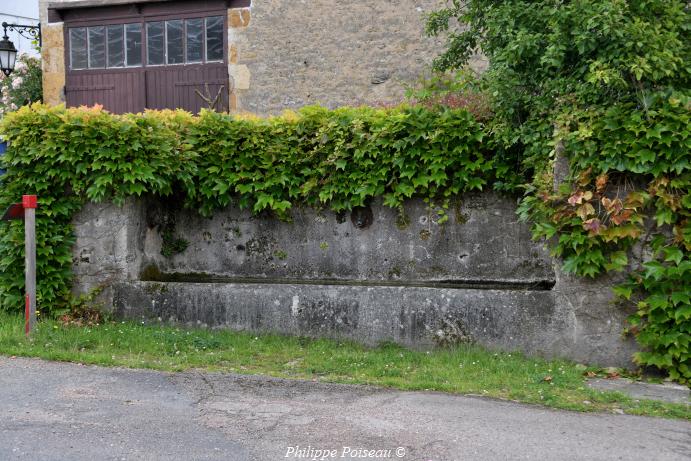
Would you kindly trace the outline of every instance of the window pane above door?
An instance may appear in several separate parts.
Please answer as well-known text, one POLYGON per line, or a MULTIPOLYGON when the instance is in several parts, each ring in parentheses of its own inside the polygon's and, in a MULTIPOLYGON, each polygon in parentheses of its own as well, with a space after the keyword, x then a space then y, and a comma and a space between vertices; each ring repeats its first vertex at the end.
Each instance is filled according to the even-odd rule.
POLYGON ((70 60, 70 65, 71 69, 84 69, 88 67, 87 56, 87 37, 86 28, 70 28, 69 32, 70 60))
POLYGON ((89 68, 105 68, 106 60, 105 27, 101 26, 88 28, 88 37, 89 59, 89 68))
POLYGON ((125 63, 124 42, 124 29, 122 25, 107 26, 107 61, 108 67, 124 67, 125 63))
POLYGON ((203 19, 199 18, 195 19, 190 19, 186 21, 186 62, 190 63, 201 62, 203 59, 204 32, 203 25, 203 19))
POLYGON ((207 57, 207 61, 223 61, 223 16, 217 16, 206 18, 206 35, 207 57))
POLYGON ((147 23, 147 65, 163 65, 165 62, 165 51, 164 28, 164 23, 162 22, 151 22, 147 23))
POLYGON ((135 23, 133 24, 125 24, 126 46, 126 66, 141 66, 142 62, 142 28, 141 24, 135 23))
POLYGON ((167 64, 182 64, 184 60, 183 33, 183 20, 173 20, 171 21, 166 21, 166 31, 167 53, 167 64))

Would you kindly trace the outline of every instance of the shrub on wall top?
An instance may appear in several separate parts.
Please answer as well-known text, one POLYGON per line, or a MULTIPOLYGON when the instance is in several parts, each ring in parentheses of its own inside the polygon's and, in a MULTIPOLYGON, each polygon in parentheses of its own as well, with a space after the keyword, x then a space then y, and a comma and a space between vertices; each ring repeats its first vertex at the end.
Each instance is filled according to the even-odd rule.
MULTIPOLYGON (((555 254, 563 258, 566 270, 590 277, 607 270, 629 270, 632 282, 616 289, 617 293, 637 304, 630 330, 648 350, 636 356, 640 362, 669 370, 673 378, 690 381, 691 306, 688 287, 691 282, 691 203, 689 199, 689 98, 672 92, 651 102, 644 117, 629 103, 619 103, 605 109, 574 112, 563 146, 578 155, 571 160, 577 175, 559 191, 553 191, 547 165, 536 165, 530 178, 520 176, 512 149, 506 149, 493 121, 486 126, 467 111, 445 107, 404 106, 392 109, 350 108, 331 110, 314 107, 268 119, 204 112, 198 117, 179 111, 147 112, 143 114, 112 115, 98 108, 67 109, 36 104, 8 115, 0 124, 0 133, 11 142, 2 166, 8 170, 0 190, 0 206, 7 207, 25 193, 38 193, 38 306, 45 311, 57 311, 69 302, 73 238, 72 218, 86 200, 122 203, 127 198, 150 194, 168 198, 207 215, 227 206, 239 206, 289 219, 292 206, 303 204, 340 211, 363 205, 378 196, 390 207, 399 208, 405 199, 416 195, 444 208, 454 196, 474 189, 516 190, 523 183, 528 192, 522 204, 522 213, 534 221, 535 236, 553 238, 555 254), (650 245, 636 266, 628 257, 636 242, 650 245)), ((0 223, 0 309, 21 309, 23 285, 23 230, 20 222, 0 223)))
MULTIPOLYGON (((85 202, 111 200, 120 204, 127 198, 148 194, 173 198, 208 215, 225 206, 240 206, 259 212, 266 210, 288 220, 291 207, 297 204, 328 207, 338 212, 362 205, 380 195, 388 207, 399 207, 406 198, 419 195, 443 207, 456 194, 489 186, 497 181, 501 165, 493 156, 482 125, 464 109, 401 107, 392 109, 346 108, 332 111, 315 106, 274 118, 239 117, 207 111, 196 117, 181 111, 150 111, 143 114, 112 115, 98 108, 69 109, 35 104, 10 114, 0 124, 0 131, 11 144, 3 162, 8 171, 0 195, 0 208, 16 202, 22 194, 35 193, 40 197, 37 213, 38 251, 38 306, 45 311, 55 311, 66 305, 70 292, 73 234, 71 219, 85 202)), ((0 305, 4 310, 22 308, 23 275, 23 230, 20 222, 0 223, 0 305)))
POLYGON ((449 70, 463 67, 479 49, 488 59, 488 68, 478 83, 491 98, 492 123, 497 144, 517 157, 520 170, 531 176, 521 208, 523 216, 532 222, 535 237, 550 239, 554 254, 564 259, 564 270, 592 278, 607 271, 627 270, 631 282, 615 290, 634 311, 629 330, 646 349, 635 357, 639 363, 669 370, 671 377, 691 383, 691 173, 691 92, 688 85, 691 80, 691 33, 688 2, 664 0, 584 0, 565 2, 561 0, 452 0, 428 17, 427 31, 433 35, 448 33, 447 49, 434 61, 438 69, 449 70), (553 169, 556 160, 570 163, 571 172, 557 191, 553 190, 553 169))

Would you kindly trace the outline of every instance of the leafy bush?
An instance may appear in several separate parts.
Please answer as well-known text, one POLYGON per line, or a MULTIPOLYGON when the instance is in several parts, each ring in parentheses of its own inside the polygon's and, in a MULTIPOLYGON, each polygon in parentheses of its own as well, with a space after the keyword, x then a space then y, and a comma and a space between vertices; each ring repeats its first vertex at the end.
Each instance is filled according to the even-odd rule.
POLYGON ((453 0, 447 7, 429 16, 428 33, 448 32, 448 49, 435 61, 438 70, 460 69, 478 49, 488 57, 489 67, 479 83, 490 96, 494 117, 488 129, 494 134, 498 149, 519 160, 521 174, 530 178, 520 212, 523 217, 532 221, 535 238, 551 238, 554 253, 564 259, 564 270, 591 277, 611 270, 627 270, 631 281, 615 291, 637 308, 629 330, 647 350, 635 356, 639 363, 666 369, 674 379, 691 383, 691 307, 689 291, 691 284, 691 141, 689 137, 691 53, 688 3, 668 0, 582 0, 573 2, 512 0, 453 0), (570 164, 570 178, 555 190, 553 177, 554 163, 564 156, 570 164), (453 28, 454 18, 468 27, 453 28), (637 246, 644 251, 631 252, 637 246))
MULTIPOLYGON (((186 117, 175 114, 151 114, 116 117, 97 109, 90 110, 55 108, 35 104, 6 115, 0 124, 2 134, 11 144, 2 160, 8 173, 2 177, 3 186, 0 190, 0 208, 4 208, 17 201, 22 194, 33 193, 39 195, 39 207, 37 211, 37 302, 41 310, 54 311, 63 309, 68 304, 71 281, 71 248, 74 242, 71 220, 73 215, 80 210, 85 200, 101 201, 109 198, 120 204, 128 197, 148 192, 164 195, 172 193, 173 183, 189 178, 188 159, 179 148, 181 140, 179 129, 186 117)), ((0 305, 5 309, 16 309, 21 306, 23 287, 23 223, 16 221, 0 223, 0 290, 2 294, 0 305)))
POLYGON ((461 108, 471 113, 478 121, 488 122, 493 116, 488 95, 477 86, 477 75, 469 70, 460 72, 433 72, 431 76, 424 76, 417 85, 407 89, 406 96, 408 102, 430 108, 438 107, 461 108))
POLYGON ((6 113, 16 110, 20 107, 34 102, 38 102, 42 100, 42 73, 40 59, 23 54, 18 57, 14 71, 9 77, 0 73, 0 119, 6 113))
MULTIPOLYGON (((7 115, 0 125, 0 131, 11 143, 3 160, 8 171, 0 191, 0 207, 8 206, 25 193, 37 193, 38 305, 44 310, 55 312, 67 306, 70 296, 73 232, 71 219, 86 201, 110 200, 120 204, 127 198, 148 194, 168 198, 209 215, 226 206, 239 206, 289 219, 290 208, 299 203, 341 211, 360 206, 381 195, 388 207, 400 207, 404 200, 416 194, 443 208, 456 194, 493 184, 500 166, 486 143, 483 126, 466 111, 443 108, 402 107, 394 109, 346 108, 333 111, 315 107, 269 119, 238 117, 206 111, 197 118, 183 112, 163 111, 132 115, 112 115, 98 108, 67 109, 36 104, 7 115)), ((7 311, 21 308, 23 285, 23 230, 21 222, 0 223, 0 306, 7 311)))
POLYGON ((412 195, 422 196, 443 203, 462 191, 482 188, 493 180, 494 162, 490 151, 483 143, 484 129, 467 111, 442 108, 436 110, 414 107, 386 110, 366 108, 345 108, 332 111, 317 107, 310 107, 281 118, 240 120, 214 113, 206 113, 191 127, 188 139, 191 148, 198 156, 196 183, 186 193, 204 214, 229 205, 234 198, 241 207, 251 207, 255 213, 267 209, 282 215, 297 201, 314 206, 327 205, 336 212, 364 205, 374 197, 383 196, 385 205, 395 208, 412 195))

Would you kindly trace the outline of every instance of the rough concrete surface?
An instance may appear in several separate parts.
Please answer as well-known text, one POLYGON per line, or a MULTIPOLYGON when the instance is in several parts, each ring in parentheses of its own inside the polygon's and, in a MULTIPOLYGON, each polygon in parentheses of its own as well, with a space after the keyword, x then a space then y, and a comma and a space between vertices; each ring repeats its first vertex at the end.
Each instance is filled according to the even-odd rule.
POLYGON ((306 207, 291 210, 291 222, 284 222, 272 216, 253 216, 250 211, 233 206, 218 212, 208 219, 201 218, 196 211, 174 210, 174 204, 148 200, 145 213, 148 228, 140 238, 144 243, 142 265, 154 265, 164 273, 190 274, 203 273, 229 277, 261 277, 268 280, 296 278, 307 280, 384 281, 401 283, 438 281, 447 283, 477 281, 488 285, 504 282, 517 282, 528 288, 532 284, 553 285, 555 277, 548 252, 538 243, 532 242, 529 226, 519 221, 514 200, 492 193, 475 193, 459 197, 449 212, 449 221, 440 226, 438 213, 421 200, 406 200, 402 213, 376 202, 369 207, 341 214, 306 207), (174 223, 174 235, 190 243, 185 251, 167 258, 161 254, 161 227, 174 223))
POLYGON ((639 382, 624 378, 612 379, 606 379, 596 378, 588 381, 588 385, 593 388, 601 390, 621 392, 635 398, 656 400, 691 405, 691 390, 686 386, 673 383, 661 383, 663 384, 639 382))
POLYGON ((553 352, 555 340, 567 326, 554 316, 551 295, 548 291, 466 289, 462 290, 418 287, 338 286, 279 284, 233 284, 132 282, 115 286, 115 312, 119 317, 148 321, 160 319, 166 322, 191 326, 219 327, 260 332, 269 331, 305 336, 354 339, 371 345, 384 341, 394 341, 410 347, 431 347, 437 341, 450 343, 474 340, 488 347, 547 354, 553 352))
POLYGON ((676 460, 691 459, 691 425, 687 422, 622 415, 573 413, 487 399, 420 392, 401 392, 361 386, 349 386, 248 376, 190 372, 175 374, 136 370, 114 369, 0 357, 0 459, 53 460, 256 460, 301 459, 286 455, 290 447, 336 450, 338 456, 324 459, 357 459, 341 456, 344 447, 392 451, 387 459, 452 461, 499 459, 676 460))
POLYGON ((232 206, 205 219, 175 203, 151 199, 129 200, 121 209, 111 204, 89 204, 74 218, 76 239, 73 255, 76 293, 84 293, 96 287, 106 287, 100 299, 122 317, 154 319, 244 330, 348 338, 372 344, 389 339, 413 347, 430 347, 437 342, 472 341, 488 346, 608 366, 630 367, 636 342, 621 335, 628 312, 612 303, 612 280, 601 278, 593 281, 565 275, 541 244, 531 241, 528 226, 516 219, 516 200, 490 192, 460 196, 449 209, 450 221, 440 225, 438 214, 419 199, 405 202, 402 215, 376 201, 366 208, 343 214, 308 208, 293 209, 290 223, 267 214, 254 215, 232 206), (164 235, 189 243, 186 248, 177 254, 163 256, 164 235))

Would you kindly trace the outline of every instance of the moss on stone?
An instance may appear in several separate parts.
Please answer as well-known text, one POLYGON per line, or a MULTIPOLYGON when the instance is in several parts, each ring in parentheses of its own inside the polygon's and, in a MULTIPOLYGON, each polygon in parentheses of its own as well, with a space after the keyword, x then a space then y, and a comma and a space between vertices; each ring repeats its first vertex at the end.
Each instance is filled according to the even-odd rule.
POLYGON ((400 210, 396 218, 395 224, 399 230, 403 230, 407 229, 410 225, 411 221, 409 216, 406 214, 404 210, 400 210))
POLYGON ((153 264, 146 265, 142 270, 140 274, 140 280, 145 281, 162 281, 163 275, 157 265, 153 264))
POLYGON ((393 278, 395 277, 397 278, 401 276, 401 272, 402 272, 400 267, 395 266, 389 270, 388 274, 389 278, 393 278))
POLYGON ((469 215, 462 213, 462 200, 458 199, 453 201, 453 206, 455 219, 457 224, 464 224, 469 220, 469 215))

